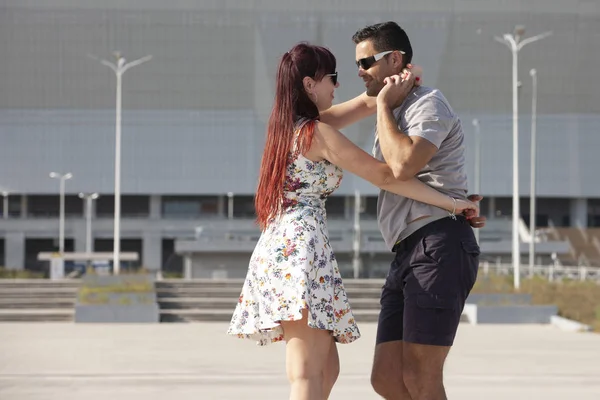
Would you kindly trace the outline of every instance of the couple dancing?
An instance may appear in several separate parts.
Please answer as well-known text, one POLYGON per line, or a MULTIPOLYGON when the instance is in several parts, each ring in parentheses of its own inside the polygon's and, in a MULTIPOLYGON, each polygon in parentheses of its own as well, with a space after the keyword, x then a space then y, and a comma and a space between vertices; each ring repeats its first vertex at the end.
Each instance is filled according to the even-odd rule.
POLYGON ((439 91, 420 85, 420 75, 411 68, 412 48, 406 32, 392 21, 362 28, 353 36, 359 77, 365 82, 366 92, 346 102, 332 106, 335 88, 339 87, 335 56, 326 48, 300 43, 284 54, 278 66, 274 105, 269 122, 255 201, 258 222, 262 233, 250 260, 248 273, 228 331, 232 335, 257 341, 261 345, 284 340, 286 344, 286 372, 291 385, 291 400, 327 400, 339 373, 339 361, 336 343, 350 343, 361 337, 329 241, 325 207, 326 198, 339 187, 344 169, 380 187, 377 210, 379 227, 386 244, 394 255, 381 295, 381 308, 371 380, 374 390, 385 399, 446 399, 443 383, 443 365, 455 336, 464 304, 477 276, 479 250, 472 229, 484 226, 485 219, 478 216, 477 195, 468 200, 463 133, 459 119, 439 91), (352 143, 338 130, 376 113, 377 117, 373 157, 352 143))

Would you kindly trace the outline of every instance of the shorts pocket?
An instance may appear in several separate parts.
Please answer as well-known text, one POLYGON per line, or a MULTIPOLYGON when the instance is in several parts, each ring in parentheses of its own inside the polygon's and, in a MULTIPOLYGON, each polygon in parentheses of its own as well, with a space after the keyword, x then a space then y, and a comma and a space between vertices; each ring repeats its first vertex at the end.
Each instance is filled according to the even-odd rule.
POLYGON ((416 308, 414 312, 414 317, 416 321, 416 327, 418 331, 434 337, 441 337, 452 336, 455 334, 460 318, 460 312, 456 295, 438 295, 427 293, 420 293, 416 295, 416 308))
POLYGON ((417 304, 420 308, 431 309, 439 309, 441 310, 454 308, 456 297, 451 295, 437 295, 426 293, 420 293, 416 295, 417 300, 417 304))
MULTIPOLYGON (((440 258, 442 258, 444 254, 439 254, 446 250, 443 244, 436 240, 434 240, 426 236, 421 239, 420 244, 422 248, 421 255, 424 256, 425 260, 429 260, 431 262, 436 265, 440 262, 440 258)), ((417 260, 420 262, 421 260, 417 260)))
POLYGON ((480 248, 475 241, 463 241, 461 241, 462 250, 464 250, 462 275, 463 285, 464 289, 468 295, 475 283, 477 279, 479 268, 479 262, 480 248))
POLYGON ((464 251, 470 255, 474 257, 479 257, 480 253, 481 253, 480 248, 476 242, 467 240, 462 240, 461 242, 461 246, 464 251))

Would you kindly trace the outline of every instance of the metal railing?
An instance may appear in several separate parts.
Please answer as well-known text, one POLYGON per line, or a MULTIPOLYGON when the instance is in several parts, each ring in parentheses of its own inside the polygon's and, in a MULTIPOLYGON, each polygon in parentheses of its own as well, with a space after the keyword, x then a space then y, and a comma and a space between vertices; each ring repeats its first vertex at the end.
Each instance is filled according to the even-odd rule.
MULTIPOLYGON (((548 265, 534 265, 533 270, 534 276, 540 276, 552 281, 572 280, 585 281, 593 281, 600 284, 600 268, 587 266, 583 265, 579 266, 564 266, 557 264, 552 264, 548 265)), ((499 275, 512 275, 514 271, 512 264, 494 264, 486 261, 480 264, 480 271, 486 276, 492 273, 499 275)), ((523 269, 521 274, 524 278, 528 275, 529 271, 523 269)))

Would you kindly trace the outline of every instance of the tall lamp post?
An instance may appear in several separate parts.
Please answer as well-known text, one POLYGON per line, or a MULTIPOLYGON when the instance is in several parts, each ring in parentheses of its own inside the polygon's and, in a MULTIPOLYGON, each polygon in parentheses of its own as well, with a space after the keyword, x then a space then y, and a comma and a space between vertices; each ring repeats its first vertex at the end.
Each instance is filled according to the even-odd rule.
POLYGON ((530 227, 531 239, 529 245, 529 276, 533 277, 534 273, 535 253, 535 242, 536 220, 536 146, 537 148, 536 137, 537 111, 537 73, 536 69, 530 69, 530 75, 532 78, 532 100, 531 123, 531 163, 530 172, 531 176, 530 183, 530 227))
POLYGON ((92 229, 91 225, 92 221, 92 204, 93 200, 95 200, 99 197, 98 193, 86 194, 80 192, 79 197, 85 201, 86 207, 86 250, 85 250, 88 255, 93 252, 92 245, 92 229))
POLYGON ((8 211, 9 205, 8 200, 9 192, 5 190, 1 192, 3 199, 3 219, 7 219, 9 210, 8 211))
MULTIPOLYGON (((473 119, 472 123, 474 127, 475 135, 475 184, 474 193, 481 195, 480 187, 481 179, 481 138, 480 125, 478 119, 473 119)), ((480 241, 480 229, 474 229, 475 236, 478 244, 480 241)))
POLYGON ((71 179, 74 175, 71 173, 62 174, 56 172, 52 172, 48 175, 53 179, 58 179, 60 183, 59 189, 60 197, 59 227, 59 252, 62 258, 64 254, 64 250, 65 213, 65 181, 71 179))
POLYGON ((500 37, 495 37, 495 40, 506 45, 510 50, 512 54, 512 70, 513 134, 513 186, 512 227, 512 261, 514 272, 514 286, 517 291, 520 287, 520 252, 519 229, 520 214, 519 205, 519 185, 518 152, 518 52, 526 45, 542 39, 553 34, 550 31, 531 37, 524 39, 522 38, 525 32, 525 26, 516 26, 513 33, 507 33, 500 37))
POLYGON ((116 74, 116 117, 115 140, 115 173, 114 206, 114 232, 113 255, 113 269, 115 274, 119 274, 120 268, 120 211, 121 207, 120 200, 121 182, 120 178, 121 172, 121 121, 122 99, 122 75, 129 69, 150 60, 153 55, 148 55, 139 59, 126 63, 126 60, 120 52, 113 52, 117 62, 115 63, 89 55, 90 57, 99 61, 104 65, 108 66, 116 74))
POLYGON ((361 245, 361 227, 360 223, 361 205, 361 196, 359 190, 355 190, 354 203, 354 218, 353 241, 353 259, 352 263, 353 267, 353 275, 354 279, 358 279, 360 276, 360 272, 362 268, 362 261, 360 257, 361 245))
POLYGON ((227 193, 228 201, 228 207, 227 212, 228 216, 228 220, 233 220, 234 213, 233 215, 234 209, 234 196, 233 192, 229 192, 227 193))

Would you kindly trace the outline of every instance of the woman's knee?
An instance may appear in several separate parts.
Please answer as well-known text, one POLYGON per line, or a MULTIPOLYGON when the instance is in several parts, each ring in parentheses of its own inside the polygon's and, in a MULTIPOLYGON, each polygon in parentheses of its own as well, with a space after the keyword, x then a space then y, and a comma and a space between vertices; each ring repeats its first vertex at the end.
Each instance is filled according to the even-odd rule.
POLYGON ((331 379, 328 377, 326 378, 323 373, 323 364, 318 362, 318 355, 309 353, 299 354, 292 353, 288 354, 287 367, 287 374, 288 380, 292 383, 304 381, 317 382, 321 385, 325 385, 325 379, 331 379))
MULTIPOLYGON (((284 324, 284 334, 286 338, 286 368, 289 381, 304 380, 317 380, 323 382, 325 369, 329 363, 329 353, 333 344, 329 332, 318 329, 312 328, 306 326, 306 321, 298 321, 290 323, 284 324)), ((329 367, 334 374, 336 379, 339 372, 339 364, 335 363, 329 367)))

